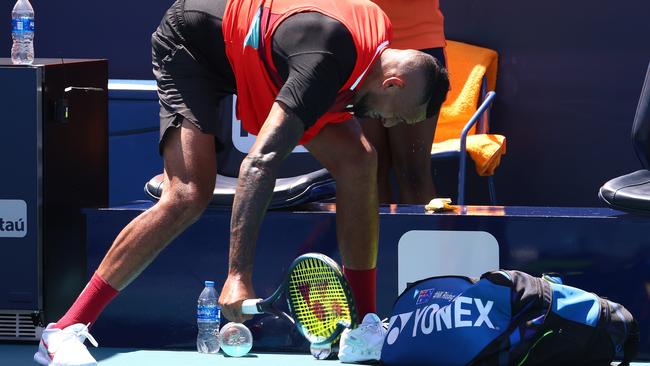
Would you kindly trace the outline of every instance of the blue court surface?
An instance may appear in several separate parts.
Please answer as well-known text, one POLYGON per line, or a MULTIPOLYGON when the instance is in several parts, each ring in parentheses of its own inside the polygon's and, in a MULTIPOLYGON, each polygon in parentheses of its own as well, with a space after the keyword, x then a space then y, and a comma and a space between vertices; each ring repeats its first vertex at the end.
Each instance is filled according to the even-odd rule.
MULTIPOLYGON (((220 353, 216 355, 205 355, 189 350, 176 351, 164 350, 143 350, 123 348, 100 348, 90 350, 101 366, 169 366, 174 365, 201 366, 228 365, 238 366, 259 365, 277 365, 290 366, 319 364, 324 362, 329 365, 341 363, 338 361, 319 361, 307 354, 256 353, 239 358, 233 358, 227 357, 220 353)), ((37 365, 32 359, 33 354, 36 350, 37 345, 13 344, 0 344, 0 366, 18 366, 37 365)))
MULTIPOLYGON (((257 353, 253 353, 241 358, 234 358, 226 357, 221 353, 217 355, 203 355, 193 351, 145 350, 118 348, 99 348, 90 350, 101 366, 169 366, 173 365, 196 366, 230 365, 237 366, 276 365, 288 366, 309 365, 335 365, 342 364, 339 360, 325 361, 316 360, 309 354, 257 353)), ((37 345, 0 344, 0 365, 12 366, 37 365, 32 360, 32 356, 36 349, 37 345)), ((650 366, 650 363, 632 363, 633 366, 650 366)))

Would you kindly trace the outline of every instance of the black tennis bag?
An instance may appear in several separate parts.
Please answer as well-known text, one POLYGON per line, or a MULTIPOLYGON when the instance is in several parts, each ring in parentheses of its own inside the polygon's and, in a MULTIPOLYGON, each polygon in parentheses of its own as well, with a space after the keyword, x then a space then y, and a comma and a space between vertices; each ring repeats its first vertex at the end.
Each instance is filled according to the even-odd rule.
POLYGON ((626 365, 636 356, 639 340, 638 325, 632 316, 623 306, 577 288, 563 285, 558 277, 546 275, 540 278, 521 272, 501 270, 484 273, 479 279, 457 276, 434 277, 411 284, 396 300, 381 354, 381 362, 390 366, 414 365, 445 366, 490 366, 513 365, 519 366, 550 365, 593 366, 609 365, 617 354, 623 353, 621 365, 626 365))

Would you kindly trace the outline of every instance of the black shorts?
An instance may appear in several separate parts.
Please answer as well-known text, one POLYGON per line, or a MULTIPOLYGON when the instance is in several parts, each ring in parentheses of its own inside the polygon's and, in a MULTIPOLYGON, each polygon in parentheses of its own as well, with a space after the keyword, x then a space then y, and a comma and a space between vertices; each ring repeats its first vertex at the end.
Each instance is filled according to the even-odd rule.
POLYGON ((225 52, 225 45, 221 26, 226 0, 177 0, 166 12, 158 28, 152 35, 152 55, 153 73, 157 82, 160 107, 160 131, 159 150, 161 154, 166 132, 171 128, 179 128, 184 119, 189 121, 203 132, 214 135, 217 151, 223 150, 223 144, 216 136, 218 123, 227 123, 231 121, 219 121, 220 115, 219 105, 222 99, 235 93, 235 80, 225 52))

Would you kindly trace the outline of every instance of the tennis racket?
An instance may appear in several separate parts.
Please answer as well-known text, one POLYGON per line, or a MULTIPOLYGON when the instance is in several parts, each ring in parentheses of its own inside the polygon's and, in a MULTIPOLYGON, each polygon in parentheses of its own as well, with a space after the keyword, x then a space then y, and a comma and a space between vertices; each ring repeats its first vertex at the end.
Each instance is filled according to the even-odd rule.
POLYGON ((289 268, 283 282, 271 296, 265 299, 246 299, 242 305, 242 314, 260 314, 264 313, 287 316, 293 319, 296 327, 307 340, 314 346, 327 346, 335 342, 346 327, 353 327, 357 325, 357 316, 352 294, 340 268, 332 259, 322 254, 314 253, 307 253, 296 258, 289 268), (281 311, 275 304, 284 293, 286 297, 290 316, 281 311))

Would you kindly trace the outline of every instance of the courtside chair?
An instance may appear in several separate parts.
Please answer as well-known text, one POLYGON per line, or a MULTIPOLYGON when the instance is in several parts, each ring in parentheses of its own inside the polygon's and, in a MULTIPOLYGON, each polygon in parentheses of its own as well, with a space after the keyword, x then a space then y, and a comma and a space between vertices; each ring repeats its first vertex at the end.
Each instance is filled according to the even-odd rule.
MULTIPOLYGON (((273 195, 268 209, 278 209, 296 206, 307 203, 333 198, 335 195, 335 182, 327 170, 323 168, 316 171, 293 177, 281 178, 276 179, 273 195)), ((231 208, 234 200, 235 191, 237 186, 237 177, 225 176, 217 173, 216 183, 210 205, 212 207, 231 208)), ((157 200, 161 197, 164 187, 164 183, 163 174, 158 174, 146 183, 145 188, 145 192, 152 198, 157 200)))
POLYGON ((634 149, 643 169, 610 180, 603 185, 599 191, 599 196, 601 200, 612 208, 635 213, 650 214, 650 93, 650 64, 647 71, 635 115, 631 136, 634 149))
POLYGON ((490 110, 496 96, 495 91, 498 56, 497 51, 461 42, 448 40, 446 48, 447 64, 451 88, 440 112, 431 152, 432 166, 438 161, 453 159, 459 160, 457 205, 465 205, 465 188, 467 160, 468 156, 473 160, 478 175, 486 177, 491 205, 496 205, 496 191, 493 176, 506 150, 505 137, 501 135, 489 134, 490 110))

